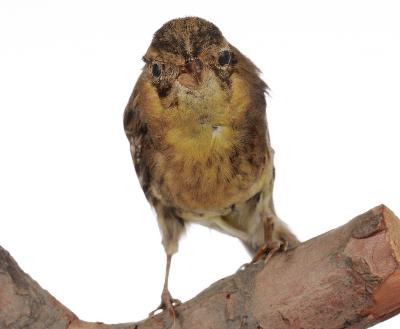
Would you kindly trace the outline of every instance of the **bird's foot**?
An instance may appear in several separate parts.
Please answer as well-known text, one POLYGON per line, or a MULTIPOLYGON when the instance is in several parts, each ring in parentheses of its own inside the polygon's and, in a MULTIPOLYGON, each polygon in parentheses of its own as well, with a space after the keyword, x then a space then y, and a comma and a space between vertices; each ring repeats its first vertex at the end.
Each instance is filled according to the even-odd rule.
POLYGON ((267 263, 273 256, 276 252, 281 251, 285 251, 288 249, 288 245, 287 241, 275 241, 271 243, 265 243, 259 250, 253 258, 251 262, 251 264, 253 264, 264 258, 264 263, 267 263))
POLYGON ((288 248, 288 243, 285 241, 275 241, 271 243, 265 243, 257 252, 253 258, 250 263, 246 263, 242 265, 239 269, 240 272, 240 270, 244 270, 249 266, 258 262, 259 260, 264 259, 264 264, 266 264, 273 256, 276 252, 281 251, 286 251, 288 248))
POLYGON ((174 308, 175 307, 181 304, 181 301, 173 298, 168 290, 164 290, 162 293, 161 298, 161 302, 159 306, 156 309, 149 313, 149 317, 155 316, 154 315, 158 312, 156 311, 163 310, 161 311, 167 310, 173 318, 174 323, 175 325, 176 316, 176 312, 174 308))

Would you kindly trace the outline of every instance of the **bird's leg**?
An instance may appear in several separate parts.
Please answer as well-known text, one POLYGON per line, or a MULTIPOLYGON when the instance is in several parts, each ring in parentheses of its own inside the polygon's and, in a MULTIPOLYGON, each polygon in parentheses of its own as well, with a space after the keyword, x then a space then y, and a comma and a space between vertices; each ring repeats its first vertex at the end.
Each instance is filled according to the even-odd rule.
POLYGON ((241 266, 239 270, 242 270, 246 268, 251 264, 257 263, 260 259, 265 258, 264 262, 267 263, 277 251, 281 250, 286 251, 288 247, 288 242, 283 239, 274 239, 275 222, 275 218, 271 216, 263 216, 262 221, 263 221, 264 235, 264 243, 257 251, 250 263, 245 264, 241 266))
POLYGON ((277 251, 281 248, 282 242, 273 240, 274 222, 274 218, 269 216, 263 216, 264 239, 264 243, 252 259, 251 264, 255 263, 265 256, 268 252, 268 255, 265 260, 266 263, 273 255, 277 251))
POLYGON ((165 277, 163 289, 161 296, 161 302, 159 306, 153 311, 149 314, 149 316, 153 316, 158 310, 168 310, 171 315, 173 316, 174 322, 175 324, 176 314, 176 313, 173 307, 179 305, 181 302, 177 299, 172 298, 172 297, 168 289, 168 282, 171 263, 172 255, 167 254, 166 267, 165 277))
POLYGON ((264 236, 264 245, 260 248, 252 259, 251 264, 254 264, 266 255, 264 262, 267 263, 277 251, 281 250, 286 251, 288 248, 288 241, 281 239, 273 239, 273 235, 275 228, 275 218, 270 216, 263 216, 264 236))

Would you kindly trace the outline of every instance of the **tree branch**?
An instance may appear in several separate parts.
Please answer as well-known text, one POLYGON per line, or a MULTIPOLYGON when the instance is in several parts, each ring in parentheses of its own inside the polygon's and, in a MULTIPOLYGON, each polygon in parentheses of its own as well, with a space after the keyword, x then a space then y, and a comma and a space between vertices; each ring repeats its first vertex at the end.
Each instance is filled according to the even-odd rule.
POLYGON ((172 328, 195 329, 207 328, 230 329, 241 329, 334 328, 367 328, 400 312, 400 222, 390 210, 383 205, 375 208, 357 217, 345 225, 301 244, 298 248, 275 256, 265 265, 261 262, 215 283, 193 299, 176 308, 177 316, 175 325, 171 316, 166 312, 137 323, 110 325, 99 323, 89 323, 79 320, 77 316, 60 303, 19 268, 8 252, 0 247, 0 329, 18 329, 22 328, 43 329, 160 329, 172 328))

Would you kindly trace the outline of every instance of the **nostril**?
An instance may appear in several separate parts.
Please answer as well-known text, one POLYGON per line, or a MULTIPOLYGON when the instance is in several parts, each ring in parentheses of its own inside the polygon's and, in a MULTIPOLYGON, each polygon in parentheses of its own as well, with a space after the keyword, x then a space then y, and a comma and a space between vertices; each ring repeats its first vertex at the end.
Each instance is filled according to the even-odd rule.
POLYGON ((203 64, 201 60, 197 58, 194 61, 195 65, 194 63, 194 67, 197 73, 200 73, 201 72, 203 68, 203 64))

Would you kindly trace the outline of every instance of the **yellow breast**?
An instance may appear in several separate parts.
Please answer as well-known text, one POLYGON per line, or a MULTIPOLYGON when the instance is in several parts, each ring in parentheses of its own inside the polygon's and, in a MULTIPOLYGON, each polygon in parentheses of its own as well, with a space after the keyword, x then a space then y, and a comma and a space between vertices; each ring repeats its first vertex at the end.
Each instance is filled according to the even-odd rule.
MULTIPOLYGON (((267 161, 256 165, 249 160, 248 145, 245 145, 247 131, 240 128, 246 115, 250 101, 246 87, 240 79, 232 77, 232 86, 229 92, 224 91, 218 82, 210 76, 203 88, 194 92, 190 90, 180 89, 178 93, 178 104, 174 108, 153 110, 153 115, 158 118, 157 128, 165 147, 156 154, 154 172, 160 184, 155 192, 175 207, 201 213, 208 212, 222 211, 234 204, 246 200, 259 191, 265 184, 269 171, 272 171, 267 161)), ((261 140, 258 153, 267 152, 265 142, 261 140)))

